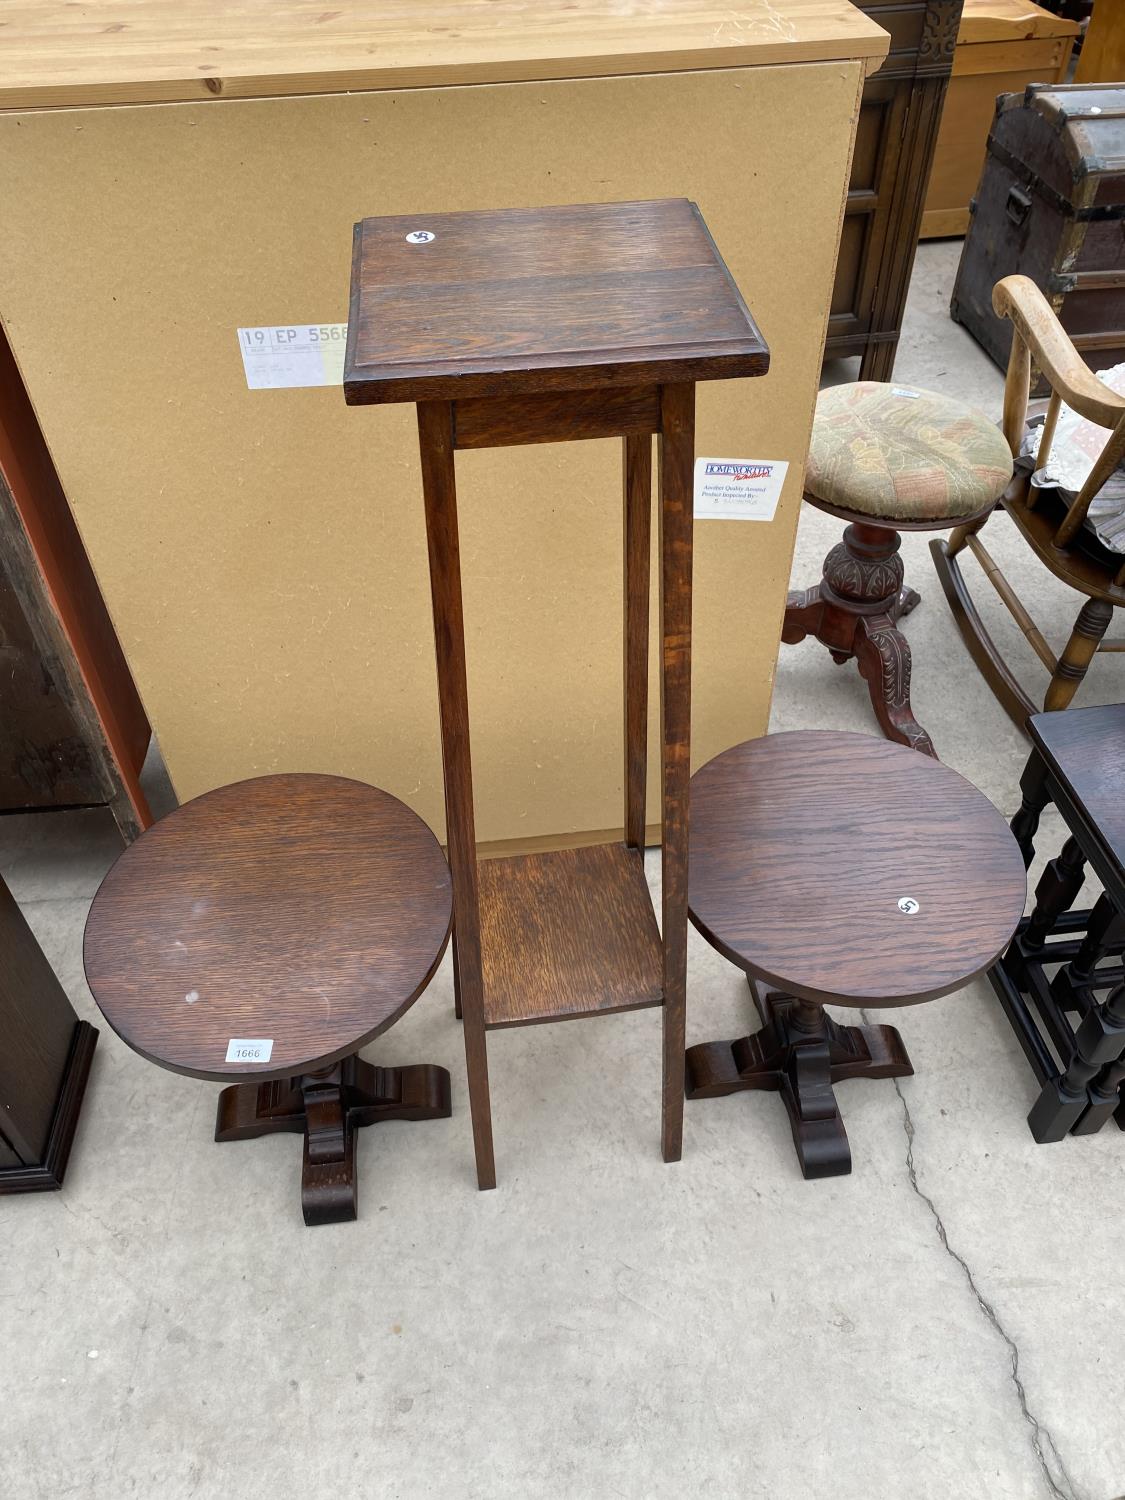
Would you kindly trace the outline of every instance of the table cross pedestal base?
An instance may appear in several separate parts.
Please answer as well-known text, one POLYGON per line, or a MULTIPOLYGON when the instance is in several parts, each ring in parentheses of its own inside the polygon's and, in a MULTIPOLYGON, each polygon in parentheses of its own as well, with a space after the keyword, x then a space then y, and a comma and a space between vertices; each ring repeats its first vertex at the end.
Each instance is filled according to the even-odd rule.
POLYGON ((833 1020, 820 1005, 774 991, 763 991, 748 977, 748 985, 763 1023, 759 1032, 733 1040, 694 1045, 687 1050, 688 1099, 719 1097, 742 1090, 779 1091, 786 1108, 803 1175, 809 1179, 848 1174, 851 1169, 850 1149, 832 1086, 845 1079, 913 1076, 914 1071, 898 1030, 888 1025, 844 1026, 833 1020))
POLYGON ((215 1136, 217 1142, 244 1140, 278 1132, 304 1133, 305 1141, 302 1171, 302 1208, 306 1225, 353 1221, 357 1216, 355 1145, 357 1128, 386 1120, 427 1120, 451 1116, 450 1077, 444 1068, 428 1064, 391 1068, 377 1067, 353 1055, 329 1068, 298 1077, 257 1084, 242 1084, 225 1088, 219 1096, 215 1136))

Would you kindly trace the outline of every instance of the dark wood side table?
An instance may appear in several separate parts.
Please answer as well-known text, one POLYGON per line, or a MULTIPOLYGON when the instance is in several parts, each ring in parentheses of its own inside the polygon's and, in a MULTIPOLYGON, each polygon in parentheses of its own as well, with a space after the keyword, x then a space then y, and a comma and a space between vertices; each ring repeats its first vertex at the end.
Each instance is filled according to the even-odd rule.
POLYGON ((686 961, 692 527, 695 381, 765 374, 769 353, 694 204, 682 200, 369 219, 356 226, 344 388, 348 404, 417 402, 436 641, 449 853, 453 876, 455 961, 463 1019, 479 1186, 495 1186, 485 1029, 662 1005, 664 1041, 662 1151, 667 1162, 681 1155, 686 961), (625 779, 624 844, 476 862, 454 463, 456 450, 613 436, 624 438, 625 779), (663 826, 662 934, 657 929, 644 874, 651 443, 659 435, 660 498, 663 826))
POLYGON ((226 1142, 285 1130, 305 1134, 301 1200, 307 1225, 356 1218, 355 1128, 382 1120, 439 1118, 450 1115, 449 1073, 433 1065, 379 1068, 356 1057, 359 1049, 393 1024, 425 989, 444 953, 451 925, 451 880, 439 843, 420 818, 389 794, 344 777, 294 774, 258 778, 218 789, 185 804, 144 833, 114 864, 94 899, 84 937, 87 982, 111 1026, 136 1052, 172 1071, 233 1084, 220 1095, 215 1139, 226 1142))
POLYGON ((1125 820, 1125 705, 1109 705, 1033 715, 1026 723, 1034 747, 1021 780, 1022 804, 1011 826, 1029 866, 1042 810, 1053 801, 1069 832, 1060 854, 1049 862, 1037 886, 1035 904, 1001 961, 990 972, 990 979, 1042 1088, 1027 1121, 1038 1142, 1097 1132, 1111 1115, 1125 1128, 1125 820), (1073 910, 1089 864, 1104 890, 1090 910, 1073 910))
POLYGON ((936 760, 899 745, 855 733, 797 730, 736 745, 704 766, 692 778, 690 918, 709 942, 746 973, 763 1028, 747 1038, 691 1046, 687 1052, 688 1098, 706 1098, 746 1089, 780 1090, 806 1178, 847 1174, 852 1158, 832 1087, 844 1079, 898 1077, 914 1073, 898 1031, 886 1025, 841 1026, 826 1015, 823 1006, 870 1007, 902 1006, 939 998, 985 971, 1008 942, 1023 910, 1027 883, 1019 850, 1002 817, 978 789, 936 760))
POLYGON ((57 1189, 62 1185, 99 1032, 87 1022, 80 1021, 7 886, 0 880, 0 1194, 57 1189))

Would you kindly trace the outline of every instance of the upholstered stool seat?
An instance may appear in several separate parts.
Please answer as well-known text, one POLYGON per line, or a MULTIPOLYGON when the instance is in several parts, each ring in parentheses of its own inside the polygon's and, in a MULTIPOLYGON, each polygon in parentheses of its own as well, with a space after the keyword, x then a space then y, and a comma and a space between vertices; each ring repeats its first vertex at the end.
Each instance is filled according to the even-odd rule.
POLYGON ((825 560, 822 581, 812 589, 789 593, 782 639, 792 645, 811 633, 827 647, 838 664, 854 657, 868 686, 879 723, 887 737, 934 755, 933 742, 914 718, 909 703, 910 649, 896 622, 920 601, 914 590, 904 589, 899 529, 948 529, 987 514, 1009 484, 1013 460, 1005 436, 982 414, 957 399, 905 385, 864 381, 822 390, 817 403, 805 481, 805 500, 852 523, 825 560))
POLYGON ((863 381, 824 390, 818 399, 805 481, 807 497, 839 510, 911 526, 949 527, 993 505, 1013 474, 1011 453, 1001 431, 978 411, 956 399, 912 387, 863 381))

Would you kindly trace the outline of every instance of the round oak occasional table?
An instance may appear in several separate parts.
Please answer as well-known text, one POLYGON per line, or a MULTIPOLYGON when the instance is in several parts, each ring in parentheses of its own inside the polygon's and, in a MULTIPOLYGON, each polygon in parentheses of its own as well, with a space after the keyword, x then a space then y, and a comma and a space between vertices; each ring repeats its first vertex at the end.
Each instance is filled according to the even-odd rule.
POLYGON ((442 849, 426 823, 397 799, 374 787, 333 775, 291 774, 261 777, 217 789, 184 805, 141 835, 116 861, 94 899, 85 930, 84 961, 89 987, 111 1027, 137 1052, 165 1068, 200 1078, 236 1082, 220 1094, 215 1140, 239 1140, 284 1130, 305 1134, 301 1202, 307 1225, 356 1218, 355 1127, 383 1120, 443 1118, 451 1114, 448 1072, 433 1065, 380 1068, 358 1058, 357 1051, 398 1020, 425 988, 444 954, 451 926, 451 881, 442 849))
POLYGON ((1021 853, 1001 813, 967 780, 927 755, 875 737, 835 731, 795 731, 737 744, 702 767, 691 780, 689 904, 692 923, 713 946, 746 972, 763 1027, 754 1035, 687 1048, 687 1096, 693 1100, 754 1088, 781 1092, 803 1171, 808 1178, 848 1174, 852 1158, 832 1087, 842 1079, 910 1076, 914 1072, 897 1029, 886 1025, 841 1026, 825 1013, 825 1005, 857 1008, 901 1006, 939 998, 988 969, 1008 943, 1023 913, 1026 885, 1021 853))

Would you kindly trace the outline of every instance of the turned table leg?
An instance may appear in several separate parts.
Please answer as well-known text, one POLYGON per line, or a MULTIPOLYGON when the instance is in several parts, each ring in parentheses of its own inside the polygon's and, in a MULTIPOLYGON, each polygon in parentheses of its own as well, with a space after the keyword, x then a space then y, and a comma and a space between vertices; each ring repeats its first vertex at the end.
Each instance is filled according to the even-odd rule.
POLYGON ((1049 862, 1036 887, 1036 902, 1024 933, 1025 944, 1041 945, 1058 918, 1073 905, 1082 888, 1086 857, 1076 839, 1071 835, 1066 841, 1060 854, 1049 862))
POLYGON ((1042 813, 1050 801, 1046 767, 1039 753, 1034 750, 1026 765, 1021 778, 1021 806, 1013 818, 1010 826, 1024 859, 1025 868, 1029 868, 1034 857, 1034 841, 1042 813))
POLYGON ((1120 1081, 1117 1066, 1125 1049, 1125 983, 1112 991, 1103 1005, 1090 1009, 1076 1031, 1074 1054, 1065 1072, 1046 1081, 1028 1117, 1028 1123, 1036 1140, 1041 1143, 1060 1140, 1077 1124, 1090 1107, 1100 1108, 1106 1101, 1092 1097, 1090 1086, 1098 1079, 1098 1095, 1115 1094, 1120 1081))

